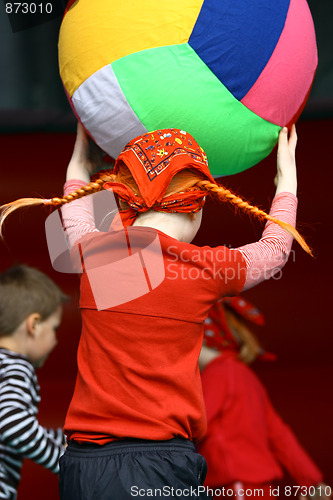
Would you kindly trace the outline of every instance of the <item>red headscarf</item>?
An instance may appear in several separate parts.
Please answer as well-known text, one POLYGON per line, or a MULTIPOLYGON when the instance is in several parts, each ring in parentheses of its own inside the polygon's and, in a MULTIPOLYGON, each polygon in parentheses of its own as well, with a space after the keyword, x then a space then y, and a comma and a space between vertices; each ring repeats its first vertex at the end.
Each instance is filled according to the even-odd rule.
MULTIPOLYGON (((194 187, 183 192, 164 197, 167 188, 174 175, 180 171, 186 169, 195 170, 210 182, 215 182, 209 170, 206 154, 190 134, 178 129, 165 129, 147 133, 132 140, 124 149, 117 158, 114 169, 114 174, 118 172, 120 166, 123 162, 129 169, 139 188, 141 196, 136 195, 129 187, 117 182, 105 182, 104 189, 110 189, 129 205, 129 209, 120 212, 123 226, 132 225, 139 211, 144 212, 150 209, 167 212, 197 212, 202 208, 205 198, 205 193, 201 190, 194 187)), ((115 224, 111 225, 114 229, 115 224)))

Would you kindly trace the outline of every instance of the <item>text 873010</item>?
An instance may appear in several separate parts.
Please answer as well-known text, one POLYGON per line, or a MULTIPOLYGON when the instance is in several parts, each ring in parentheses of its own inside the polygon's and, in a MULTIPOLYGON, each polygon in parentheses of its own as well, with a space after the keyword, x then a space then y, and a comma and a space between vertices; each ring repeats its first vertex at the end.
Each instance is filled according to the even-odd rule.
POLYGON ((315 497, 317 498, 322 496, 327 497, 331 496, 332 491, 330 486, 324 485, 320 485, 316 487, 312 486, 308 487, 304 486, 286 486, 284 489, 285 496, 299 496, 299 495, 308 497, 315 497))
POLYGON ((18 2, 7 2, 5 5, 6 13, 9 14, 51 14, 53 10, 53 6, 51 2, 46 3, 22 2, 24 3, 18 2))

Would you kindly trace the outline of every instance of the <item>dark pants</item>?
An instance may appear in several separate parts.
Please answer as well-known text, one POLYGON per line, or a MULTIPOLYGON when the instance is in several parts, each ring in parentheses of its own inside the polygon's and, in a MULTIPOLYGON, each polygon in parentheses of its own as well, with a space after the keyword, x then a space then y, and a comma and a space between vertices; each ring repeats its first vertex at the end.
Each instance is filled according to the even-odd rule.
POLYGON ((70 442, 65 453, 60 460, 60 480, 59 487, 61 500, 117 500, 163 498, 194 498, 205 499, 210 498, 202 485, 206 475, 206 463, 203 457, 195 451, 194 445, 189 441, 178 437, 168 441, 128 440, 113 442, 103 446, 95 445, 80 445, 74 442, 70 442))

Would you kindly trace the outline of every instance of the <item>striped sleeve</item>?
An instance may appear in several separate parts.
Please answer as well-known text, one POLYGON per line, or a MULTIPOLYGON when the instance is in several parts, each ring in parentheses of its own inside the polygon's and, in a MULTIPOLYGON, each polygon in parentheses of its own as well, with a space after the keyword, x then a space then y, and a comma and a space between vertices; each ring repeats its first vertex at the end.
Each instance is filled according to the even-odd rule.
POLYGON ((18 482, 20 478, 20 470, 23 458, 27 457, 56 473, 59 471, 58 461, 64 450, 63 444, 64 440, 62 432, 58 430, 49 430, 40 425, 37 419, 38 407, 40 400, 37 378, 33 367, 28 360, 11 354, 1 357, 0 390, 1 405, 0 412, 0 423, 1 447, 5 457, 4 462, 9 476, 18 482))
MULTIPOLYGON (((268 221, 266 225, 261 239, 257 242, 240 247, 237 250, 241 252, 245 260, 247 268, 247 275, 243 291, 248 289, 267 279, 277 274, 287 262, 290 253, 293 240, 292 236, 274 222, 268 221)), ((275 196, 271 206, 270 215, 295 227, 296 222, 297 200, 296 196, 286 191, 275 196)))

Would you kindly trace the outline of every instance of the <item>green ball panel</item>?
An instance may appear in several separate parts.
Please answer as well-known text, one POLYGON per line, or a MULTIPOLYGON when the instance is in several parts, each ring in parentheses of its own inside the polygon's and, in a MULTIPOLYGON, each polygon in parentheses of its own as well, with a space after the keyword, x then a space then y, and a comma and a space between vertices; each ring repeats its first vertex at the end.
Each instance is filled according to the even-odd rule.
POLYGON ((167 46, 141 51, 122 58, 112 63, 112 68, 128 102, 144 126, 150 131, 162 128, 179 128, 191 133, 207 154, 211 172, 215 176, 230 175, 247 169, 259 162, 268 155, 276 144, 280 127, 264 120, 247 108, 232 95, 197 55, 190 46, 186 44, 167 46))

